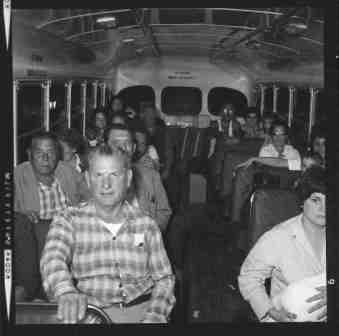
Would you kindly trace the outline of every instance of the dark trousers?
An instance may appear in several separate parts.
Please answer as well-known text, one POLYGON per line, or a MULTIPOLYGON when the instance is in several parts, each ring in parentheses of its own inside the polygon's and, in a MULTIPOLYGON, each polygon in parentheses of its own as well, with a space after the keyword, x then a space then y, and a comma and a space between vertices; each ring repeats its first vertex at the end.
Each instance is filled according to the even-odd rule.
POLYGON ((51 220, 41 220, 37 223, 31 222, 28 217, 22 214, 16 213, 14 220, 14 233, 15 255, 15 285, 24 287, 29 298, 42 297, 43 299, 44 296, 41 284, 41 278, 39 265, 40 259, 51 220))
POLYGON ((300 175, 300 171, 290 171, 286 168, 272 167, 266 165, 258 164, 253 164, 246 168, 244 167, 237 169, 233 183, 232 213, 232 221, 241 221, 241 213, 243 208, 245 204, 249 199, 254 189, 255 185, 255 178, 256 174, 261 173, 264 177, 264 175, 278 178, 277 187, 285 189, 286 188, 291 188, 294 182, 300 175))

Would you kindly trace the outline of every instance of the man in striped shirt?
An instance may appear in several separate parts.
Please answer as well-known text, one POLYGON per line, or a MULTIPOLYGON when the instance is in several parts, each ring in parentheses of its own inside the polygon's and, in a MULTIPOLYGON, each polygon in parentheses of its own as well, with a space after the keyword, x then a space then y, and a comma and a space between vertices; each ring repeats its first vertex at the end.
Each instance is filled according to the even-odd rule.
POLYGON ((93 149, 89 155, 89 171, 92 200, 84 205, 70 208, 54 217, 43 252, 40 265, 44 288, 50 299, 58 301, 58 317, 66 323, 76 323, 84 317, 87 304, 91 303, 104 309, 114 323, 166 323, 175 302, 174 291, 174 276, 164 247, 160 230, 156 222, 139 207, 134 195, 129 192, 133 175, 131 167, 130 156, 118 148, 105 145, 93 149))

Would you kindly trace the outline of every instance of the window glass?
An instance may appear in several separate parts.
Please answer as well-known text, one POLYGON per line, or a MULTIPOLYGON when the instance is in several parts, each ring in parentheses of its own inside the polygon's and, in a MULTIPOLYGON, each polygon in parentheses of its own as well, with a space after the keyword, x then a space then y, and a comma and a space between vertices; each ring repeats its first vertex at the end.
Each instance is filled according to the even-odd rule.
POLYGON ((43 97, 41 83, 20 82, 19 85, 17 105, 18 121, 18 164, 28 159, 26 150, 28 147, 30 139, 33 133, 43 130, 43 103, 42 101, 43 97))
POLYGON ((50 130, 57 133, 61 129, 65 127, 66 123, 66 97, 65 82, 61 81, 53 81, 50 90, 50 130))
POLYGON ((178 116, 191 115, 197 115, 200 113, 202 105, 202 94, 200 88, 188 87, 167 87, 162 90, 161 97, 161 106, 162 112, 168 115, 178 116))
POLYGON ((221 108, 223 104, 228 103, 232 103, 235 107, 236 111, 235 111, 238 116, 243 116, 247 105, 247 100, 244 94, 236 90, 223 87, 215 87, 209 91, 208 96, 208 112, 214 115, 217 115, 221 108))

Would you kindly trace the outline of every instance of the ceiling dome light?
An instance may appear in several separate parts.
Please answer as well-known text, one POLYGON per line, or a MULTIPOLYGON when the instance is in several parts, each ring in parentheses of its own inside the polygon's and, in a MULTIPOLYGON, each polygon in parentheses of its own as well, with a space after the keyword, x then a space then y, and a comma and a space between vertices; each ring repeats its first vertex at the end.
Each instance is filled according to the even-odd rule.
POLYGON ((308 29, 308 25, 307 24, 303 18, 300 18, 292 17, 289 22, 285 25, 284 29, 287 33, 292 34, 298 34, 308 29))
POLYGON ((100 17, 96 19, 96 23, 102 24, 103 23, 109 23, 111 24, 116 22, 116 18, 113 16, 103 16, 105 17, 100 17))
POLYGON ((124 43, 131 43, 135 41, 135 39, 133 38, 126 38, 121 41, 124 43))

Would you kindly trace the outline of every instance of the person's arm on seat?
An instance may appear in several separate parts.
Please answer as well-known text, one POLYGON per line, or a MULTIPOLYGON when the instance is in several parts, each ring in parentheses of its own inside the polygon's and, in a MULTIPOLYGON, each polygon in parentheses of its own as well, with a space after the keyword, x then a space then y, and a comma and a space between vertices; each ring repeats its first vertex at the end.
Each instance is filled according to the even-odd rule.
POLYGON ((141 322, 144 323, 167 323, 169 315, 175 303, 174 288, 175 280, 168 257, 165 249, 160 231, 156 225, 148 235, 147 239, 149 246, 149 264, 151 276, 155 283, 152 292, 150 303, 145 315, 141 322))
POLYGON ((167 229, 168 222, 171 216, 172 212, 165 189, 161 180, 160 174, 156 171, 153 176, 155 177, 153 179, 155 195, 156 209, 156 217, 155 219, 161 230, 163 232, 167 229))
POLYGON ((84 315, 84 311, 87 306, 87 302, 79 292, 74 285, 71 273, 68 266, 71 261, 73 247, 75 240, 71 223, 71 217, 69 212, 56 214, 48 233, 40 262, 40 269, 43 282, 43 286, 48 297, 52 301, 58 301, 58 317, 66 323, 75 323, 81 319, 84 315))

